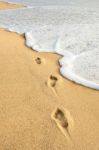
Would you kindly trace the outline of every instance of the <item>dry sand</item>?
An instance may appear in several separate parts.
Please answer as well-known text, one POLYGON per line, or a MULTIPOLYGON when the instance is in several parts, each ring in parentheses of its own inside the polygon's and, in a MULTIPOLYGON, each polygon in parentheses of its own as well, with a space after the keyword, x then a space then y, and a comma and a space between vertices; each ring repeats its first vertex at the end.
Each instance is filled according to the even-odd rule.
POLYGON ((23 6, 21 5, 11 4, 6 2, 0 2, 0 10, 11 9, 13 9, 18 8, 23 6))
MULTIPOLYGON (((0 29, 0 150, 99 150, 99 92, 76 84, 70 81, 63 78, 59 73, 59 66, 58 62, 59 56, 55 54, 43 53, 39 53, 34 51, 30 49, 25 46, 25 41, 24 36, 13 33, 0 29)), ((14 5, 0 3, 0 9, 7 8, 18 7, 14 5)))

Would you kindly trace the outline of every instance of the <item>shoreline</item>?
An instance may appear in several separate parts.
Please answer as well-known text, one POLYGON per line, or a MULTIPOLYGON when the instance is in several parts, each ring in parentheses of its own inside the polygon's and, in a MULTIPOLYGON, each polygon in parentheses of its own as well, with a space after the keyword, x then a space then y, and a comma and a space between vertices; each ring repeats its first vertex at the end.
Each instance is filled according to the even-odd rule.
MULTIPOLYGON (((22 19, 20 16, 23 17, 23 19, 24 20, 26 20, 30 21, 28 19, 24 18, 24 16, 26 16, 29 14, 24 14, 27 9, 28 8, 22 8, 14 10, 12 10, 10 14, 10 11, 5 11, 1 12, 1 28, 4 28, 8 30, 9 31, 21 34, 22 33, 26 34, 25 35, 26 45, 30 48, 34 49, 39 52, 50 52, 60 54, 58 55, 62 54, 64 58, 69 56, 70 54, 70 58, 63 61, 62 61, 63 59, 59 60, 60 65, 61 65, 60 70, 60 74, 66 78, 67 78, 72 81, 73 81, 78 84, 97 90, 99 90, 98 79, 94 78, 99 74, 95 71, 93 74, 92 67, 89 66, 94 66, 94 71, 98 69, 98 67, 95 67, 99 64, 96 65, 92 62, 97 62, 94 60, 89 63, 87 62, 90 60, 89 57, 85 56, 87 55, 88 46, 87 48, 88 41, 92 40, 94 44, 92 44, 97 46, 97 42, 94 41, 95 37, 93 40, 92 38, 86 39, 86 40, 84 44, 80 45, 81 41, 83 42, 83 36, 79 37, 82 39, 76 44, 74 41, 74 47, 72 51, 72 47, 71 49, 72 44, 71 37, 64 37, 63 41, 65 42, 64 39, 67 38, 67 42, 69 39, 71 42, 71 43, 66 43, 69 48, 65 49, 65 46, 62 45, 60 45, 61 40, 59 40, 61 37, 61 35, 59 35, 58 40, 55 37, 52 41, 52 44, 51 44, 48 39, 46 42, 46 39, 50 36, 48 36, 44 39, 43 34, 39 34, 41 35, 38 34, 43 32, 38 30, 40 30, 39 27, 35 33, 35 31, 34 31, 36 27, 34 27, 34 30, 29 31, 33 26, 31 28, 31 24, 29 27, 29 24, 26 24, 27 21, 26 22, 22 21, 22 23, 17 24, 15 19, 19 11, 20 9, 20 13, 19 18, 20 18, 19 20, 22 20, 22 19), (75 47, 77 46, 78 51, 83 51, 83 56, 82 53, 76 52, 77 51, 75 47), (78 62, 79 58, 83 58, 81 62, 79 60, 79 65, 77 65, 77 60, 78 62), (5 16, 9 16, 9 17, 8 21, 7 20, 5 16), (38 43, 37 42, 38 40, 44 42, 38 43), (12 21, 12 25, 8 23, 6 23, 9 22, 12 21), (81 69, 81 66, 83 64, 82 68, 83 67, 85 69, 81 69), (64 47, 62 51, 61 48, 61 47, 63 46, 64 47), (67 67, 66 68, 65 62, 67 63, 67 67), (73 67, 75 63, 76 65, 77 66, 73 67), (87 74, 85 71, 82 70, 87 70, 87 74), (83 50, 84 45, 85 44, 85 48, 83 50), (46 43, 48 43, 47 46, 46 45, 45 47, 46 43), (79 50, 79 47, 83 47, 81 48, 79 50), (86 61, 86 63, 84 63, 85 59, 86 61), (15 13, 14 17, 13 14, 13 13, 15 13), (23 25, 24 23, 24 27, 23 29, 23 25), (38 37, 42 37, 41 39, 38 37), (75 52, 73 52, 74 49, 75 52), (73 57, 73 58, 71 57, 72 55, 73 57), (55 40, 55 43, 53 43, 54 42, 55 40), (70 53, 69 55, 67 54, 70 53), (44 44, 45 42, 45 46, 44 44), (50 48, 51 46, 51 50, 50 48), (74 57, 73 55, 74 53, 74 57), (78 71, 77 69, 78 67, 78 71), (23 15, 22 14, 23 12, 23 15), (2 18, 3 17, 5 18, 2 18), (36 33, 36 36, 35 34, 36 33), (61 63, 60 62, 61 60, 61 63), (82 62, 83 60, 83 63, 82 62), (77 72, 79 73, 76 73, 77 72)), ((54 27, 51 29, 50 30, 45 28, 44 26, 45 35, 50 35, 50 33, 49 31, 52 31, 54 27), (48 31, 48 34, 47 32, 48 31)), ((94 51, 94 56, 95 58, 96 56, 96 51, 94 51)), ((89 52, 88 54, 92 55, 93 53, 89 52)), ((88 33, 91 32, 89 27, 88 33)), ((82 28, 82 30, 86 30, 86 28, 82 28)), ((74 39, 75 39, 75 35, 72 35, 74 39)), ((92 33, 93 33, 97 30, 93 30, 92 33)), ((81 34, 82 36, 84 32, 81 32, 81 34)), ((76 32, 74 27, 74 33, 76 32)), ((91 46, 89 46, 89 49, 91 49, 91 46)), ((32 15, 31 17, 33 17, 33 16, 34 15, 30 13, 32 15)), ((65 31, 68 35, 67 30, 65 31)), ((52 34, 54 34, 54 32, 53 30, 52 34)), ((95 34, 96 38, 97 40, 97 36, 95 34)), ((34 20, 30 19, 31 20, 34 22, 34 20)), ((57 33, 55 33, 54 37, 57 33)), ((38 10, 39 9, 35 10, 38 11, 38 10)), ((88 36, 87 33, 86 36, 88 36)), ((91 55, 90 58, 92 57, 91 55)), ((79 30, 78 28, 77 30, 79 30)), ((89 45, 91 45, 90 43, 89 45)), ((35 18, 35 15, 34 17, 35 18)), ((95 27, 96 29, 96 26, 95 27)), ((97 29, 98 31, 98 28, 97 29)))

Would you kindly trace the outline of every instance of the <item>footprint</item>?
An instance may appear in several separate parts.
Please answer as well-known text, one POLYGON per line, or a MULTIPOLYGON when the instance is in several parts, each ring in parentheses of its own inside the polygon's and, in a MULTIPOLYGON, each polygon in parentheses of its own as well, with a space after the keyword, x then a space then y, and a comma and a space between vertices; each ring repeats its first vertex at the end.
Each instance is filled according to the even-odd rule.
POLYGON ((64 114, 62 110, 58 108, 57 109, 54 115, 55 119, 58 119, 56 120, 60 121, 61 126, 67 129, 68 127, 68 123, 67 119, 64 114))
POLYGON ((67 139, 70 139, 70 135, 71 131, 73 128, 73 123, 74 125, 73 120, 69 112, 70 111, 65 110, 67 111, 63 111, 62 109, 58 108, 56 108, 54 112, 53 111, 51 118, 52 116, 52 120, 53 119, 60 130, 64 135, 67 139))
POLYGON ((37 64, 41 64, 42 62, 41 63, 41 58, 39 57, 38 56, 35 60, 35 61, 37 64))
POLYGON ((57 97, 57 91, 56 84, 58 80, 58 78, 52 75, 50 75, 49 80, 48 78, 47 82, 45 82, 47 86, 51 88, 51 89, 57 97))
POLYGON ((52 75, 50 75, 50 78, 49 83, 51 87, 55 87, 57 80, 58 80, 57 77, 56 77, 52 75))

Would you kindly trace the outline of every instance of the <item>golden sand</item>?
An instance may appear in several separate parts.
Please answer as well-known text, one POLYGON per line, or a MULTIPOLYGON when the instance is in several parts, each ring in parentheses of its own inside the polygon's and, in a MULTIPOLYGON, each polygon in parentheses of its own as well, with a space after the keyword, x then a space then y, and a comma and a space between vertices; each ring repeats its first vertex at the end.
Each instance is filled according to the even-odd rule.
MULTIPOLYGON (((70 81, 63 78, 59 73, 59 68, 58 59, 61 57, 57 55, 49 53, 39 53, 34 51, 30 49, 25 46, 25 41, 24 36, 13 33, 0 29, 0 150, 98 150, 99 148, 99 92, 76 84, 70 81)), ((14 7, 8 4, 7 3, 5 8, 14 7)), ((3 9, 3 4, 0 3, 0 9, 3 9)))
POLYGON ((22 7, 21 5, 12 4, 5 2, 0 2, 0 10, 11 9, 22 7))

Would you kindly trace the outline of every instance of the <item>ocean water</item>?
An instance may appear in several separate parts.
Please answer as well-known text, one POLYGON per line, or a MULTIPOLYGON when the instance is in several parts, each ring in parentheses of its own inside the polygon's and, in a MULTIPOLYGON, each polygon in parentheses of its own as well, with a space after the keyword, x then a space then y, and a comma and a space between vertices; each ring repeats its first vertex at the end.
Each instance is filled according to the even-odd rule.
POLYGON ((0 0, 1 1, 13 3, 17 3, 22 4, 26 6, 47 6, 52 5, 50 6, 55 5, 61 6, 59 5, 63 6, 66 5, 64 6, 70 5, 82 7, 92 8, 96 9, 97 8, 98 10, 99 6, 99 0, 0 0))
POLYGON ((24 5, 28 7, 11 10, 0 11, 0 26, 10 31, 19 33, 20 34, 25 33, 26 45, 34 50, 42 52, 50 52, 59 54, 63 56, 59 61, 61 66, 60 72, 64 77, 74 81, 85 86, 95 89, 99 90, 99 12, 98 7, 99 1, 95 0, 96 1, 88 0, 71 0, 73 1, 65 0, 49 0, 51 1, 45 0, 2 0, 8 2, 15 3, 19 3, 24 5))

